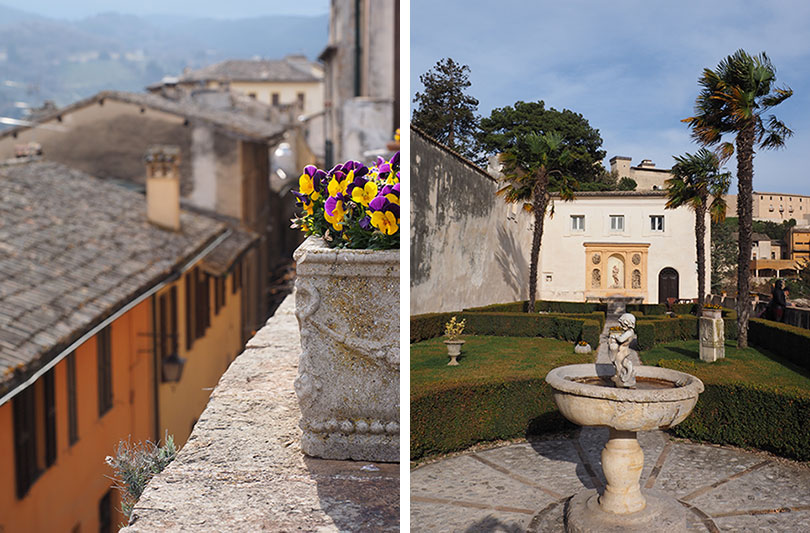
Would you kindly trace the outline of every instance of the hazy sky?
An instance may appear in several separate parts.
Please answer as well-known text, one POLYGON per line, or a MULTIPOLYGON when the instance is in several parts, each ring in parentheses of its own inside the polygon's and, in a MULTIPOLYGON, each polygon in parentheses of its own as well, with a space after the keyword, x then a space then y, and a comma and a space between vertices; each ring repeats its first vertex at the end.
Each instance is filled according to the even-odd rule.
POLYGON ((329 0, 150 0, 127 1, 89 0, 0 0, 0 4, 26 11, 55 18, 78 19, 104 12, 114 11, 119 13, 140 15, 161 14, 179 14, 218 18, 246 18, 258 15, 289 14, 304 15, 321 15, 329 12, 329 0))
MULTIPOLYGON (((567 108, 583 114, 594 128, 600 129, 608 159, 617 154, 631 157, 635 166, 643 159, 652 159, 660 169, 672 167, 672 156, 698 150, 681 119, 691 115, 699 88, 697 81, 704 68, 715 68, 720 60, 741 48, 752 54, 766 50, 777 70, 777 86, 788 85, 795 95, 773 110, 795 133, 783 150, 758 152, 754 160, 754 190, 810 194, 810 180, 806 175, 810 138, 810 3, 799 1, 683 1, 615 0, 611 2, 571 0, 565 2, 502 0, 494 4, 464 0, 411 0, 411 94, 423 88, 418 78, 444 56, 470 66, 472 86, 468 92, 480 100, 479 112, 487 117, 493 108, 542 99, 548 107, 567 108)), ((736 162, 732 159, 727 167, 736 174, 736 162)))

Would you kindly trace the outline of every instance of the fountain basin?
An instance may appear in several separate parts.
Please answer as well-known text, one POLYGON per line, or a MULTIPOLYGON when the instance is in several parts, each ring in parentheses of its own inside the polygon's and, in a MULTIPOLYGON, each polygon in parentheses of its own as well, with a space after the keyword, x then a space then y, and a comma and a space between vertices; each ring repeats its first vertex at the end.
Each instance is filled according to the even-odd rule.
POLYGON ((635 368, 639 389, 613 388, 607 378, 614 373, 612 365, 578 364, 559 367, 551 370, 546 377, 546 382, 552 387, 554 400, 563 415, 573 423, 583 426, 606 426, 616 430, 633 432, 669 428, 683 421, 693 409, 700 393, 704 390, 703 383, 696 377, 674 370, 642 365, 635 368))

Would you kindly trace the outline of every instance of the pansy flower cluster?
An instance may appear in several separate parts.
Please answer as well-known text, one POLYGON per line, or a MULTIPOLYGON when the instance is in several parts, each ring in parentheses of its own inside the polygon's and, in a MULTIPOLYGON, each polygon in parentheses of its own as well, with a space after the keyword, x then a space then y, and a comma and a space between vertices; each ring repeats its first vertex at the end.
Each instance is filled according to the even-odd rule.
POLYGON ((312 165, 306 166, 299 180, 299 191, 293 191, 300 214, 293 222, 293 228, 299 228, 308 235, 322 236, 329 246, 359 249, 382 249, 399 248, 400 200, 400 155, 398 151, 389 161, 379 156, 370 168, 357 161, 348 161, 326 172, 312 165))

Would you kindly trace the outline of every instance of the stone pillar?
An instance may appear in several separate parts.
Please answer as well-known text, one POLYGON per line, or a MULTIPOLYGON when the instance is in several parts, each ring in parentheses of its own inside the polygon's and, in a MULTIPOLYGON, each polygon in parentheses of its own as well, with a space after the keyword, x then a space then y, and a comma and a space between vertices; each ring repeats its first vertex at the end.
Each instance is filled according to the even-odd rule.
POLYGON ((713 362, 725 357, 724 339, 724 322, 719 312, 715 313, 705 313, 699 320, 700 356, 701 361, 713 362))

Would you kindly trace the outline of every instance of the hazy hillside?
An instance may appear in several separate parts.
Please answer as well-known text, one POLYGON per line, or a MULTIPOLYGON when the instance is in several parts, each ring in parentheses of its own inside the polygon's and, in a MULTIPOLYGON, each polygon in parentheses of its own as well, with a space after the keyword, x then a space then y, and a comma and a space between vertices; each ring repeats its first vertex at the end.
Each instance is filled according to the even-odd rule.
POLYGON ((249 58, 254 57, 279 58, 291 53, 302 53, 314 60, 327 42, 328 16, 270 16, 236 20, 221 20, 184 17, 137 16, 107 13, 77 21, 49 19, 0 5, 0 116, 22 118, 24 105, 40 106, 46 99, 62 106, 105 89, 138 91, 168 75, 178 75, 186 67, 196 68, 228 58, 249 58))

